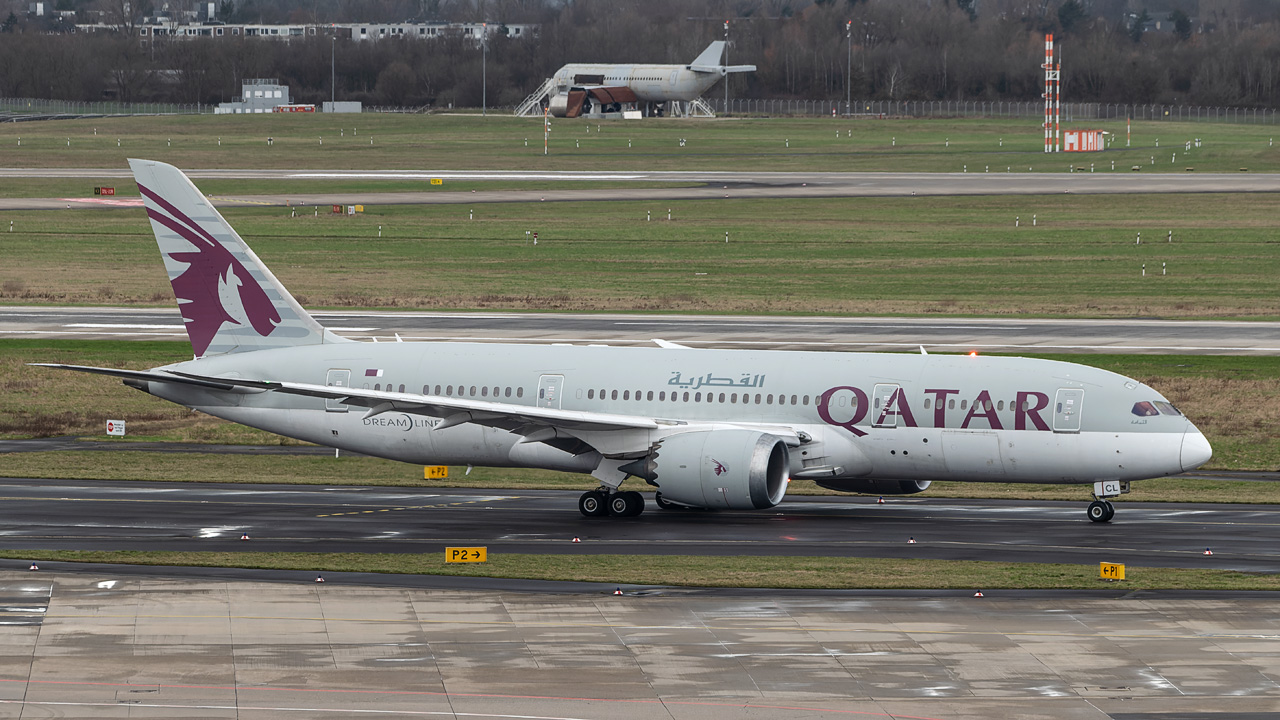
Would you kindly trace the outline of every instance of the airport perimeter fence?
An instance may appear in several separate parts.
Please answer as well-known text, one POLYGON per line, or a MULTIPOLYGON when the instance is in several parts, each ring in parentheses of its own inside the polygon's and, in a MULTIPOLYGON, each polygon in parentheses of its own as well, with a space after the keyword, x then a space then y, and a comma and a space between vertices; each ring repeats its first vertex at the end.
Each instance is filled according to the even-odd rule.
MULTIPOLYGON (((743 99, 731 98, 728 103, 729 115, 798 116, 911 117, 916 118, 941 117, 1011 117, 1044 118, 1044 101, 852 101, 851 106, 843 100, 743 99)), ((1061 116, 1063 122, 1122 119, 1215 122, 1259 124, 1278 124, 1277 110, 1269 108, 1143 104, 1089 103, 1062 103, 1061 116)), ((717 114, 724 114, 725 103, 723 98, 705 98, 717 114)))
POLYGON ((187 114, 204 114, 213 112, 213 106, 200 104, 142 103, 107 102, 86 102, 28 98, 0 98, 0 116, 6 121, 19 121, 29 119, 43 119, 52 116, 85 116, 187 114))

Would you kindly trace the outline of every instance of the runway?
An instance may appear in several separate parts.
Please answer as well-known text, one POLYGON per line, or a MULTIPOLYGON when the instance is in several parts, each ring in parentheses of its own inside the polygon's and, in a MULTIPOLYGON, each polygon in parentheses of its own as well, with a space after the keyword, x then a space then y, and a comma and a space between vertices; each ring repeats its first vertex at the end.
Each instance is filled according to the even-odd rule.
MULTIPOLYGON (((633 315, 611 314, 390 312, 382 311, 319 311, 312 314, 337 334, 361 340, 454 341, 652 345, 654 337, 694 347, 852 351, 919 351, 920 345, 937 352, 1205 354, 1223 355, 1274 355, 1280 352, 1280 322, 1168 321, 1153 319, 1109 319, 871 318, 633 315)), ((29 338, 34 337, 123 340, 186 339, 182 320, 176 308, 0 307, 0 337, 29 338)))
POLYGON ((447 546, 486 545, 491 553, 817 556, 906 558, 1088 564, 1104 561, 1151 567, 1199 567, 1269 573, 1280 572, 1280 548, 1273 542, 1280 524, 1272 507, 1218 504, 1208 505, 1117 502, 1117 520, 1102 526, 1085 519, 1086 491, 1078 503, 943 499, 924 496, 887 497, 884 504, 865 496, 793 497, 772 510, 751 512, 661 511, 649 503, 645 513, 636 519, 584 518, 575 507, 579 492, 194 484, 16 479, 0 479, 0 497, 9 511, 0 515, 0 546, 11 549, 439 553, 447 546), (1216 548, 1212 557, 1202 555, 1206 547, 1216 548))
MULTIPOLYGON (((761 172, 741 171, 637 171, 607 172, 561 171, 524 172, 419 170, 413 171, 184 169, 197 184, 200 179, 246 179, 282 181, 347 180, 421 181, 425 188, 421 192, 289 193, 287 189, 268 195, 222 195, 212 198, 216 206, 256 205, 427 204, 725 199, 1002 195, 1280 192, 1280 174, 1210 174, 1134 173, 1127 170, 1100 172, 1021 172, 1022 165, 988 172, 975 166, 974 172, 912 173, 761 172), (449 191, 447 183, 454 182, 583 182, 583 188, 478 190, 471 192, 449 191), (650 187, 592 188, 589 183, 644 183, 650 187), (430 190, 431 179, 444 180, 439 190, 430 190), (651 187, 656 184, 690 185, 686 187, 651 187)), ((135 198, 74 197, 70 198, 0 198, 0 210, 81 209, 129 206, 140 202, 135 198)), ((128 168, 35 169, 31 168, 0 168, 0 179, 53 178, 131 179, 128 168)))

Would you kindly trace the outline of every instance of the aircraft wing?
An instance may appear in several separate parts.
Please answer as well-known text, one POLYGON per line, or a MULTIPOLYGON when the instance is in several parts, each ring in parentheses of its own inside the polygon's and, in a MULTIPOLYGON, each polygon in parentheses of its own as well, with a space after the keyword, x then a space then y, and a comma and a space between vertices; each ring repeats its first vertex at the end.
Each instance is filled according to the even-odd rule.
POLYGON ((393 411, 442 418, 436 430, 466 423, 472 423, 505 429, 530 437, 540 429, 557 428, 572 431, 647 430, 666 425, 680 425, 681 421, 651 419, 638 416, 574 411, 501 402, 299 383, 207 376, 169 370, 139 371, 48 363, 32 363, 31 365, 114 376, 128 380, 180 384, 221 391, 245 393, 273 392, 334 400, 350 406, 367 408, 366 418, 393 411))

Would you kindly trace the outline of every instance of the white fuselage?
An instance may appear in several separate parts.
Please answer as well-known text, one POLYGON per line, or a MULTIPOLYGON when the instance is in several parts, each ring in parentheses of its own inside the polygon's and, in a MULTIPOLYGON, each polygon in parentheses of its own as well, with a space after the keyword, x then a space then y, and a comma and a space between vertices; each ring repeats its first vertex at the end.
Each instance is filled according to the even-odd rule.
MULTIPOLYGON (((1207 460, 1207 442, 1182 414, 1135 415, 1136 403, 1165 401, 1159 393, 1129 378, 1085 366, 1033 359, 903 354, 835 353, 441 343, 339 343, 218 356, 168 367, 207 376, 229 373, 272 380, 324 384, 332 372, 349 372, 350 387, 654 418, 662 424, 638 443, 692 427, 785 427, 813 438, 790 455, 792 477, 1074 483, 1151 478, 1180 473, 1207 460)), ((467 423, 437 430, 441 419, 394 411, 366 418, 363 410, 320 399, 267 393, 236 394, 151 382, 148 392, 229 420, 321 444, 411 463, 538 467, 589 473, 614 442, 634 449, 638 439, 620 432, 583 437, 596 449, 577 455, 502 429, 467 423)))
POLYGON ((553 78, 558 89, 562 93, 574 88, 625 86, 632 90, 642 102, 690 101, 698 97, 722 77, 721 73, 692 71, 686 65, 630 64, 567 64, 554 74, 553 78))

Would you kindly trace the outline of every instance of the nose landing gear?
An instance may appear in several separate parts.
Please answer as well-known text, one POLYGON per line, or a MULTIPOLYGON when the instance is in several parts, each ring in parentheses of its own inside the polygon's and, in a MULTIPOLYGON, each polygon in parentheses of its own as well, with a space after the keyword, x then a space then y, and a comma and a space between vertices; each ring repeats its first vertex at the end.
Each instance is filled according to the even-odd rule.
POLYGON ((1114 506, 1109 502, 1101 500, 1096 500, 1090 503, 1087 509, 1087 515, 1091 521, 1100 523, 1110 521, 1115 513, 1114 506))
POLYGON ((1094 483, 1093 492, 1094 501, 1090 503, 1087 509, 1087 515, 1090 521, 1097 523, 1109 522, 1115 516, 1115 508, 1107 498, 1117 497, 1130 491, 1130 484, 1126 481, 1100 481, 1094 483))

